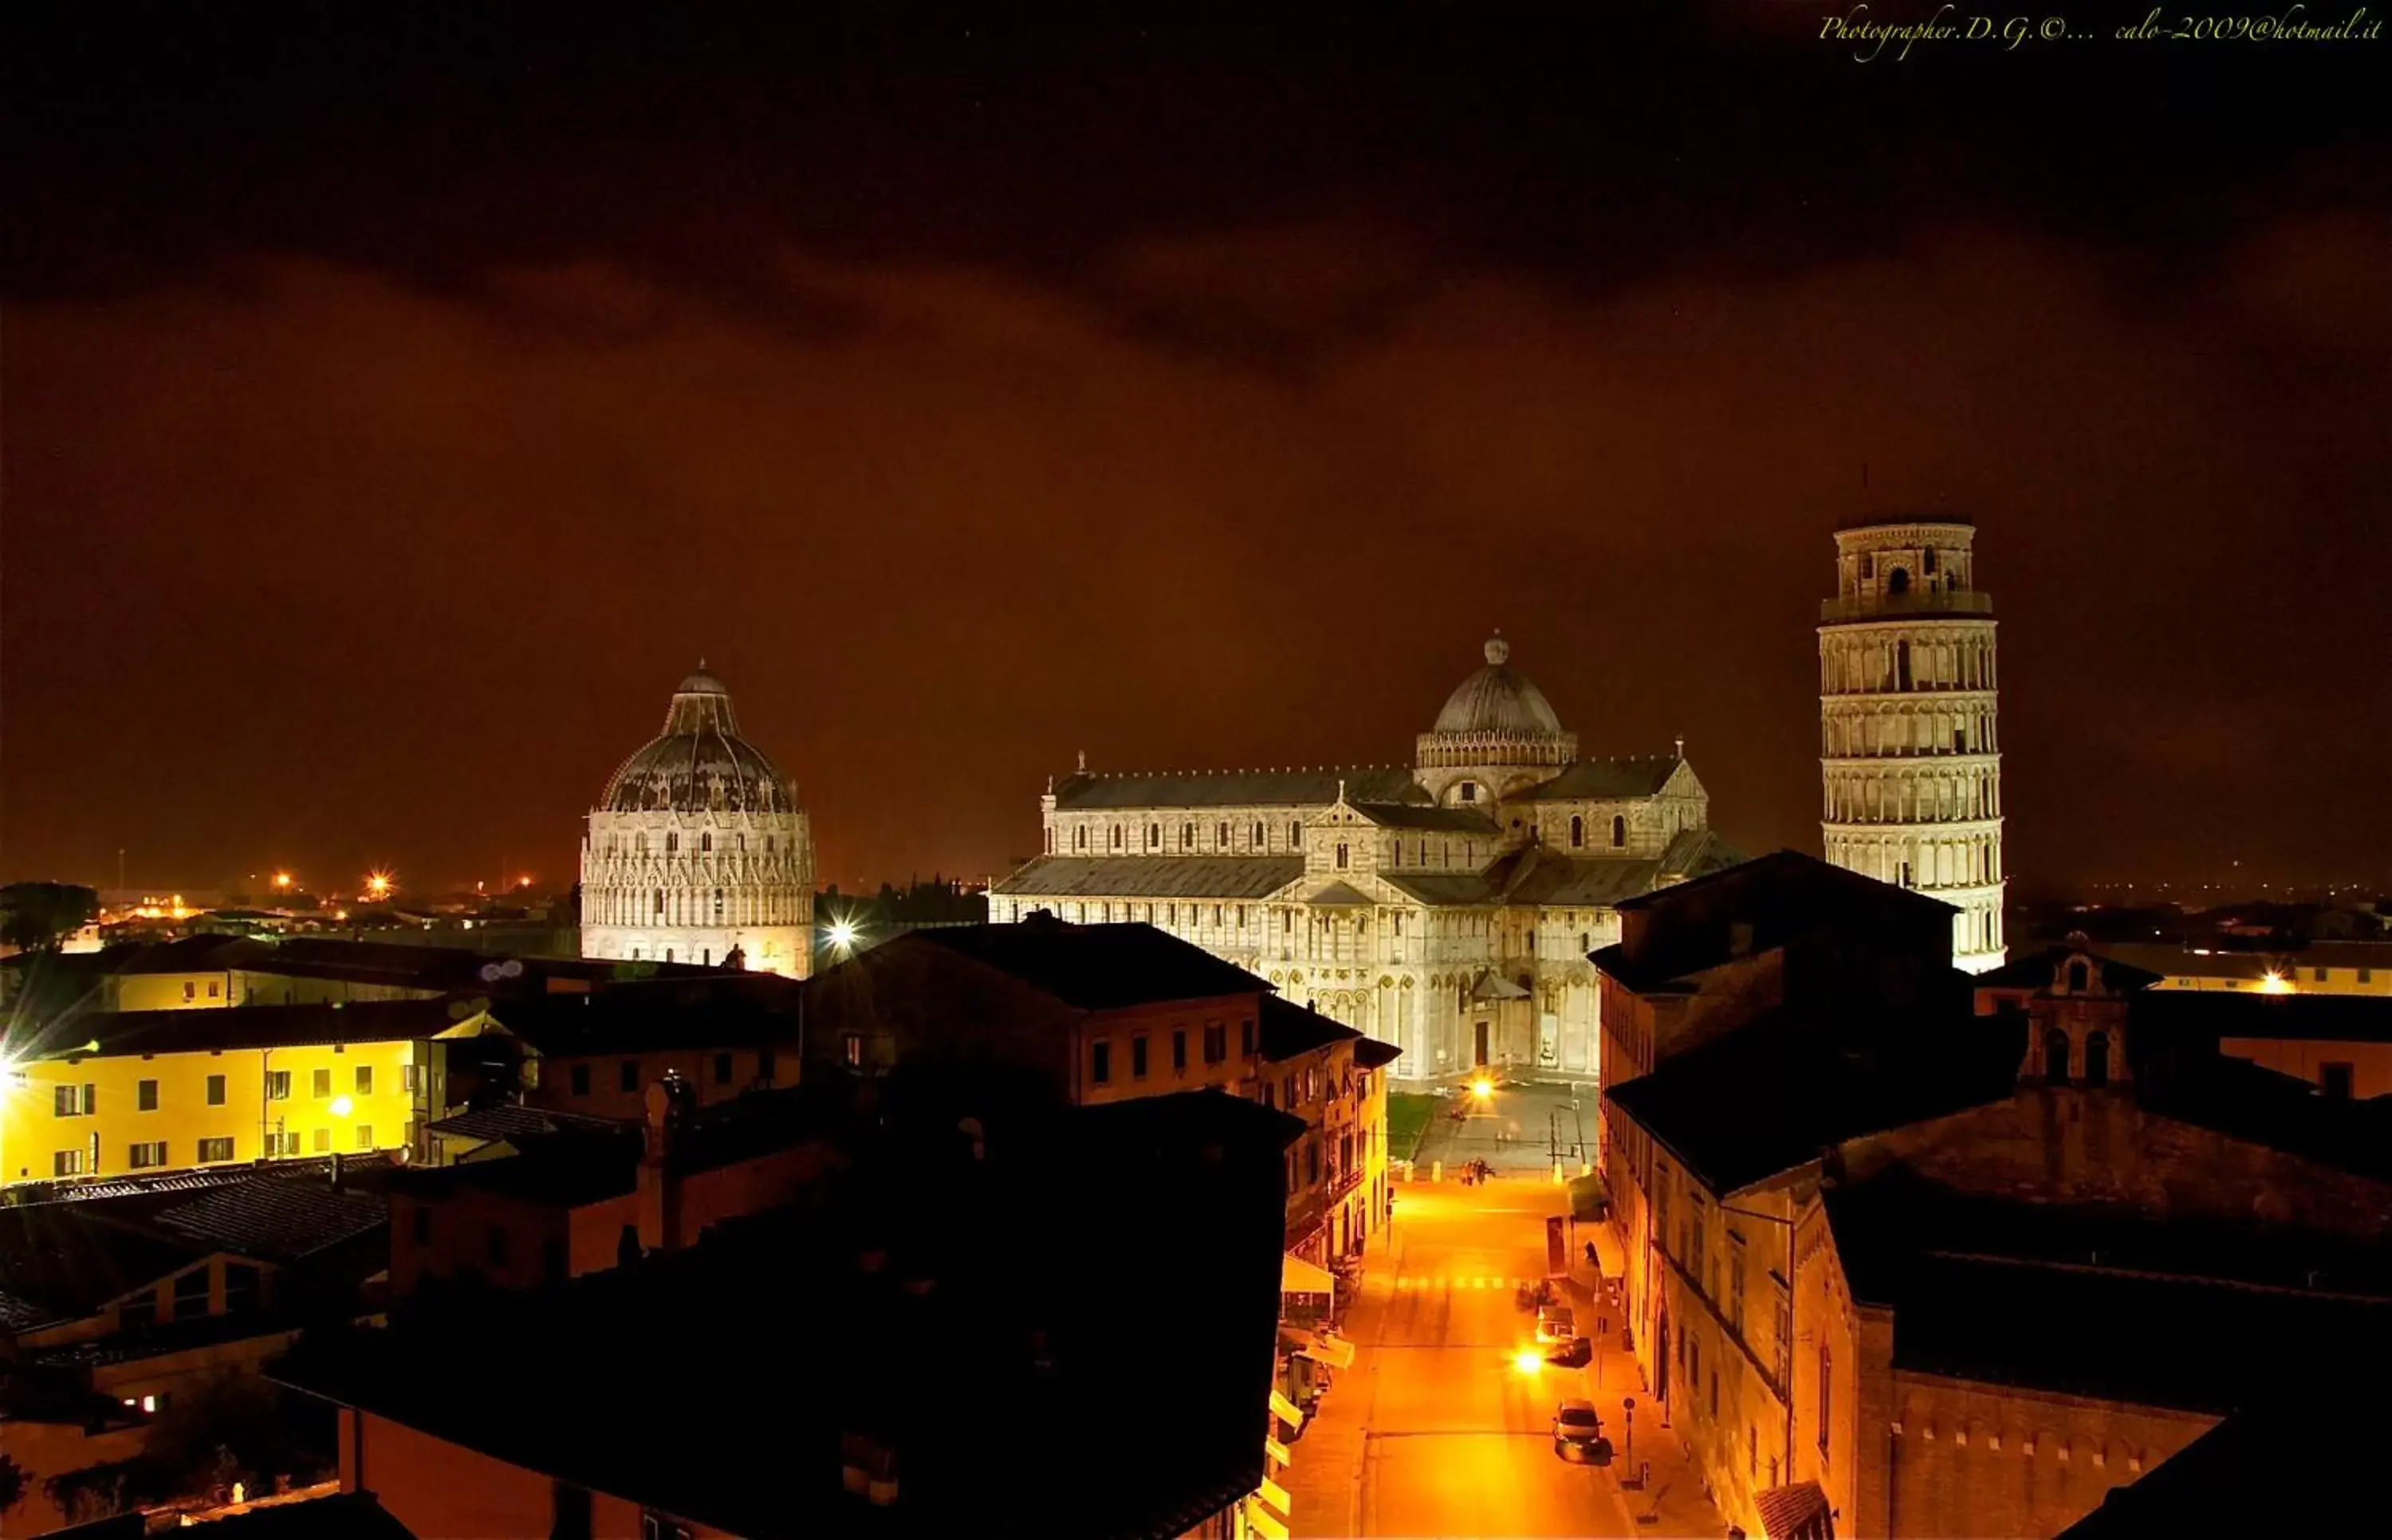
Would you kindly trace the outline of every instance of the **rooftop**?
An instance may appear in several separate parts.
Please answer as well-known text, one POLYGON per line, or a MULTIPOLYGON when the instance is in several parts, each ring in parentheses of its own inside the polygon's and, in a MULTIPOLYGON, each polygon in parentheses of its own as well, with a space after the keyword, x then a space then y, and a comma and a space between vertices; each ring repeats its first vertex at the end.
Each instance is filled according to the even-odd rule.
POLYGON ((433 1286, 395 1309, 388 1332, 327 1334, 303 1343, 278 1373, 302 1389, 529 1469, 730 1533, 943 1535, 985 1527, 989 1514, 1049 1515, 1071 1534, 1168 1539, 1254 1488, 1263 1472, 1259 1417, 1271 1383, 1281 1264, 1280 1154, 1301 1124, 1235 1097, 1183 1094, 1094 1109, 982 1109, 984 1155, 955 1132, 955 1106, 915 1114, 892 1087, 882 1132, 856 1137, 854 1166, 823 1205, 717 1225, 702 1243, 527 1297, 433 1286), (878 1508, 841 1491, 842 1442, 864 1437, 895 1452, 900 1500, 878 1508), (587 1344, 703 1321, 725 1323, 737 1352, 592 1353, 587 1344), (1090 1416, 1151 1367, 1154 1320, 1172 1321, 1173 1393, 1145 1399, 1136 1417, 1090 1416), (505 1363, 504 1395, 458 1394, 454 1364, 505 1363), (757 1385, 774 1387, 771 1417, 691 1416, 692 1407, 754 1404, 757 1385), (828 1331, 748 1330, 732 1323, 838 1321, 828 1331), (1054 1487, 1058 1429, 1072 1447, 1068 1492, 1054 1487), (968 1386, 970 1437, 956 1437, 956 1386, 968 1386), (1138 1277, 1138 1288, 1089 1287, 1092 1279, 1138 1277), (1176 1238, 1192 1229, 1209 1243, 1191 1253, 1176 1238), (1176 1217, 1170 1227, 1145 1221, 1158 1205, 1176 1217))
POLYGON ((1144 809, 1214 808, 1296 808, 1332 805, 1338 799, 1341 784, 1348 803, 1429 805, 1433 800, 1408 767, 1362 766, 1256 770, 1093 773, 1084 771, 1058 780, 1054 794, 1059 810, 1144 809))
POLYGON ((1252 900, 1264 899, 1301 878, 1306 866, 1301 855, 1283 856, 1176 856, 1103 857, 1049 856, 1039 858, 994 884, 993 893, 1019 897, 1138 898, 1252 900))
POLYGON ((1045 916, 1009 925, 969 925, 913 932, 866 955, 886 959, 901 946, 934 947, 1000 972, 1074 1008, 1089 1010, 1260 993, 1270 988, 1264 980, 1148 925, 1079 925, 1045 916))
POLYGON ((1739 1029, 1662 1062, 1653 1071, 1617 1085, 1606 1095, 1612 1106, 1643 1128, 1689 1172, 1718 1195, 1732 1193, 1804 1165, 1844 1140, 1934 1118, 2008 1096, 2015 1088, 2020 1052, 2014 1032, 1992 1020, 1947 1013, 1779 1006, 1739 1029))

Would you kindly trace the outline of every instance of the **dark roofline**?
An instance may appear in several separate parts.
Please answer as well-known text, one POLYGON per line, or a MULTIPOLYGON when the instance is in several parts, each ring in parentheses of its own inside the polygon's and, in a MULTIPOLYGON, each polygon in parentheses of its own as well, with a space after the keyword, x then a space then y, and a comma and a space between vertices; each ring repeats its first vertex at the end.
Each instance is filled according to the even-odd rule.
POLYGON ((1957 907, 1914 888, 1903 887, 1852 872, 1788 847, 1710 873, 1621 900, 1611 907, 1619 912, 1638 912, 1669 901, 1680 901, 1687 894, 1748 874, 1766 862, 1833 874, 1828 880, 1868 885, 1870 888, 1902 895, 1920 904, 1930 904, 1951 915, 1961 912, 1957 907))
POLYGON ((1921 513, 1912 515, 1884 514, 1849 515, 1836 524, 1835 532, 1840 534, 1881 528, 1918 525, 1940 525, 1974 529, 1973 515, 1939 511, 1931 514, 1921 513))

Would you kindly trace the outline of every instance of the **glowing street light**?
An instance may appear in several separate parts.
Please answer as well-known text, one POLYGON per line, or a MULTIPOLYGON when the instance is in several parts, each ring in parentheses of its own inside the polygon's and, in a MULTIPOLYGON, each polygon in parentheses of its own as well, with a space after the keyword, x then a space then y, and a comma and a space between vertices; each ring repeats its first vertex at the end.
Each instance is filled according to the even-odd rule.
POLYGON ((368 874, 365 885, 367 896, 375 899, 386 899, 394 889, 394 877, 388 871, 377 870, 368 874))
POLYGON ((281 892, 288 892, 292 888, 294 881, 293 874, 287 871, 277 871, 272 877, 272 884, 275 889, 281 892))
POLYGON ((1470 1089, 1473 1096, 1482 1102, 1488 1100, 1491 1096, 1494 1088, 1490 1081, 1483 1077, 1476 1080, 1471 1083, 1470 1089))
POLYGON ((857 938, 857 928, 851 920, 841 919, 833 922, 827 929, 827 938, 835 950, 845 951, 852 950, 857 938))
POLYGON ((1514 1354, 1512 1362, 1515 1371, 1523 1375, 1533 1376, 1540 1373, 1545 1362, 1541 1353, 1532 1349, 1523 1349, 1514 1354))
POLYGON ((2270 994, 2286 994, 2294 992, 2294 986, 2282 974, 2271 970, 2265 973, 2260 983, 2260 992, 2270 994))
POLYGON ((526 889, 532 885, 532 876, 526 873, 518 875, 515 886, 520 889, 526 889))
POLYGON ((330 1107, 332 1114, 337 1118, 345 1118, 352 1112, 354 1104, 351 1098, 345 1094, 333 1098, 330 1107))

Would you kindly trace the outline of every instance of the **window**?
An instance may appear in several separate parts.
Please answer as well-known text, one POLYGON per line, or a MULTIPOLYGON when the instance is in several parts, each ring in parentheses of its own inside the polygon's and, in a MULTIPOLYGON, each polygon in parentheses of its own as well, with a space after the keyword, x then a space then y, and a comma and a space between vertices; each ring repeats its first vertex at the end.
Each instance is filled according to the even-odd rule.
POLYGON ((2372 982, 2372 971, 2371 967, 2360 967, 2356 970, 2357 974, 2357 982, 2360 984, 2367 984, 2372 982))
POLYGON ((713 1082, 718 1085, 725 1085, 731 1082, 733 1072, 733 1055, 729 1053, 717 1053, 712 1057, 712 1071, 713 1082))
POLYGON ((227 1262, 224 1268, 224 1307, 227 1314, 236 1314, 254 1309, 257 1305, 262 1285, 262 1274, 259 1268, 245 1263, 227 1262))
POLYGON ((1112 848, 1119 849, 1123 848, 1124 841, 1123 827, 1117 823, 1111 826, 1111 843, 1112 848))
POLYGON ((203 1267, 176 1276, 173 1288, 173 1314, 175 1319, 181 1320, 203 1317, 209 1314, 210 1280, 208 1270, 203 1267))
POLYGON ((618 1090, 624 1093, 635 1093, 639 1091, 641 1077, 639 1060, 627 1058, 618 1065, 618 1090))
POLYGON ((665 848, 668 854, 677 852, 678 848, 678 835, 676 832, 669 832, 666 835, 665 848))
POLYGON ((1300 848, 1302 844, 1302 827, 1300 822, 1292 822, 1289 826, 1288 845, 1291 849, 1300 848))
POLYGON ((2355 1068, 2352 1062, 2324 1062, 2320 1065, 2320 1082, 2322 1093, 2329 1099, 2348 1100, 2353 1098, 2355 1068))
POLYGON ((1568 843, 1573 848, 1581 848, 1584 842, 1584 821, 1582 816, 1573 815, 1569 822, 1569 835, 1568 843))
POLYGON ((1459 788, 1460 800, 1464 803, 1476 803, 1478 787, 1473 783, 1463 782, 1459 788))
POLYGON ((552 1486, 552 1521, 549 1540, 592 1540, 592 1503, 590 1492, 556 1480, 552 1486))
POLYGON ((167 1146, 164 1140, 132 1144, 129 1148, 128 1166, 136 1169, 161 1167, 167 1165, 167 1146))
POLYGON ((1230 825, 1224 821, 1218 824, 1216 832, 1218 848, 1225 851, 1230 848, 1231 840, 1230 825))
POLYGON ((1257 851, 1263 850, 1267 843, 1265 824, 1257 821, 1253 829, 1253 848, 1257 851))
POLYGON ((2313 981, 2320 984, 2328 981, 2328 970, 2324 967, 2315 967, 2313 971, 2313 981))
POLYGON ((861 1034, 851 1032, 843 1035, 843 1055, 845 1064, 852 1068, 860 1067, 863 1063, 863 1039, 861 1034))
POLYGON ((56 1117, 72 1117, 79 1115, 81 1100, 78 1088, 72 1085, 58 1085, 54 1090, 54 1112, 56 1117))
POLYGON ((332 1071, 328 1068, 317 1068, 311 1074, 311 1097, 319 1100, 328 1099, 332 1094, 332 1071))
POLYGON ((313 1148, 316 1153, 324 1153, 330 1151, 332 1131, 328 1128, 320 1127, 313 1131, 313 1148))
POLYGON ((1824 1339, 1819 1345, 1817 1356, 1818 1387, 1817 1391, 1818 1417, 1818 1446, 1823 1465, 1827 1458, 1832 1404, 1831 1357, 1828 1346, 1824 1339))
POLYGON ((711 831, 701 832, 701 840, 700 847, 701 852, 710 852, 712 848, 711 831))
POLYGON ((571 1065, 569 1073, 570 1094, 578 1097, 590 1095, 591 1081, 590 1067, 586 1064, 571 1065))
POLYGON ((206 1076, 205 1092, 205 1102, 207 1106, 219 1106, 227 1104, 227 1076, 220 1074, 206 1076))
POLYGON ((1336 868, 1342 870, 1348 868, 1349 859, 1349 848, 1346 843, 1340 843, 1335 846, 1334 861, 1336 868))
POLYGON ((1611 822, 1611 847, 1615 848, 1623 848, 1626 843, 1626 828, 1624 816, 1615 815, 1611 822))
POLYGON ((2087 1087, 2098 1088, 2107 1086, 2109 1076, 2109 1038, 2105 1031, 2096 1030, 2086 1035, 2084 1082, 2087 1087))
POLYGON ((79 1148, 56 1152, 54 1158, 54 1177, 68 1177, 81 1174, 84 1169, 83 1151, 79 1148))
POLYGON ((1182 1029, 1174 1030, 1172 1038, 1172 1067, 1176 1072, 1184 1072, 1188 1064, 1188 1039, 1186 1030, 1182 1029))
POLYGON ((2088 965, 2083 959, 2071 962, 2068 967, 2068 988, 2071 993, 2086 993, 2088 988, 2088 965))
POLYGON ((357 1094, 361 1096, 373 1094, 373 1068, 370 1066, 358 1066, 355 1071, 355 1090, 357 1094))
POLYGON ((1137 1034, 1131 1040, 1131 1073, 1134 1080, 1144 1080, 1148 1073, 1148 1038, 1143 1034, 1137 1034))
POLYGON ((1110 1042, 1098 1041, 1091 1045, 1091 1080, 1094 1084, 1101 1085, 1109 1083, 1111 1073, 1110 1042))
POLYGON ((234 1141, 232 1137, 204 1138, 199 1141, 197 1158, 199 1164, 229 1161, 234 1158, 234 1141))
POLYGON ((267 1100, 286 1100, 291 1098, 291 1072, 287 1070, 272 1070, 266 1072, 264 1078, 266 1096, 267 1100))
POLYGON ((1147 827, 1147 848, 1150 849, 1159 848, 1161 845, 1161 835, 1160 824, 1150 822, 1147 827))
POLYGON ((1203 1056, 1206 1064, 1218 1064, 1226 1058, 1226 1028, 1222 1022, 1207 1023, 1203 1029, 1203 1056))
POLYGON ((1306 1145, 1306 1185, 1318 1185, 1320 1174, 1320 1150, 1318 1141, 1308 1141, 1306 1145))
POLYGON ((356 1127, 356 1148, 360 1151, 370 1151, 375 1148, 371 1125, 361 1123, 356 1127))

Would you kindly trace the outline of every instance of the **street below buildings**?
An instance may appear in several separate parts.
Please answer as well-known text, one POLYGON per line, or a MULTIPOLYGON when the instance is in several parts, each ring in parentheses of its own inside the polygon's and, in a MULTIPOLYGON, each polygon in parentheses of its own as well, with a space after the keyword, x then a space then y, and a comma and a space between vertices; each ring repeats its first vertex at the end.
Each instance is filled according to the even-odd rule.
POLYGON ((1722 1535, 1725 1525, 1688 1475, 1673 1438, 1653 1423, 1616 1326, 1592 1289, 1580 1249, 1596 1227, 1579 1226, 1568 1242, 1582 1263, 1559 1295, 1600 1346, 1592 1365, 1579 1370, 1545 1364, 1534 1344, 1535 1318, 1516 1296, 1547 1275, 1546 1218, 1566 1212, 1566 1198, 1547 1171, 1540 1177, 1513 1176, 1467 1186, 1451 1177, 1400 1185, 1393 1224, 1369 1249, 1362 1288, 1347 1311, 1343 1331, 1358 1349, 1354 1365, 1338 1375, 1280 1481, 1292 1495, 1291 1532, 1298 1536, 1450 1536, 1722 1535), (1555 1454, 1551 1425, 1559 1401, 1593 1400, 1615 1454, 1607 1469, 1566 1461, 1555 1454), (1643 1490, 1622 1488, 1648 1462, 1652 1480, 1643 1490), (1640 1402, 1632 1435, 1624 1397, 1640 1402), (1533 1354, 1534 1369, 1520 1367, 1521 1353, 1533 1354))

